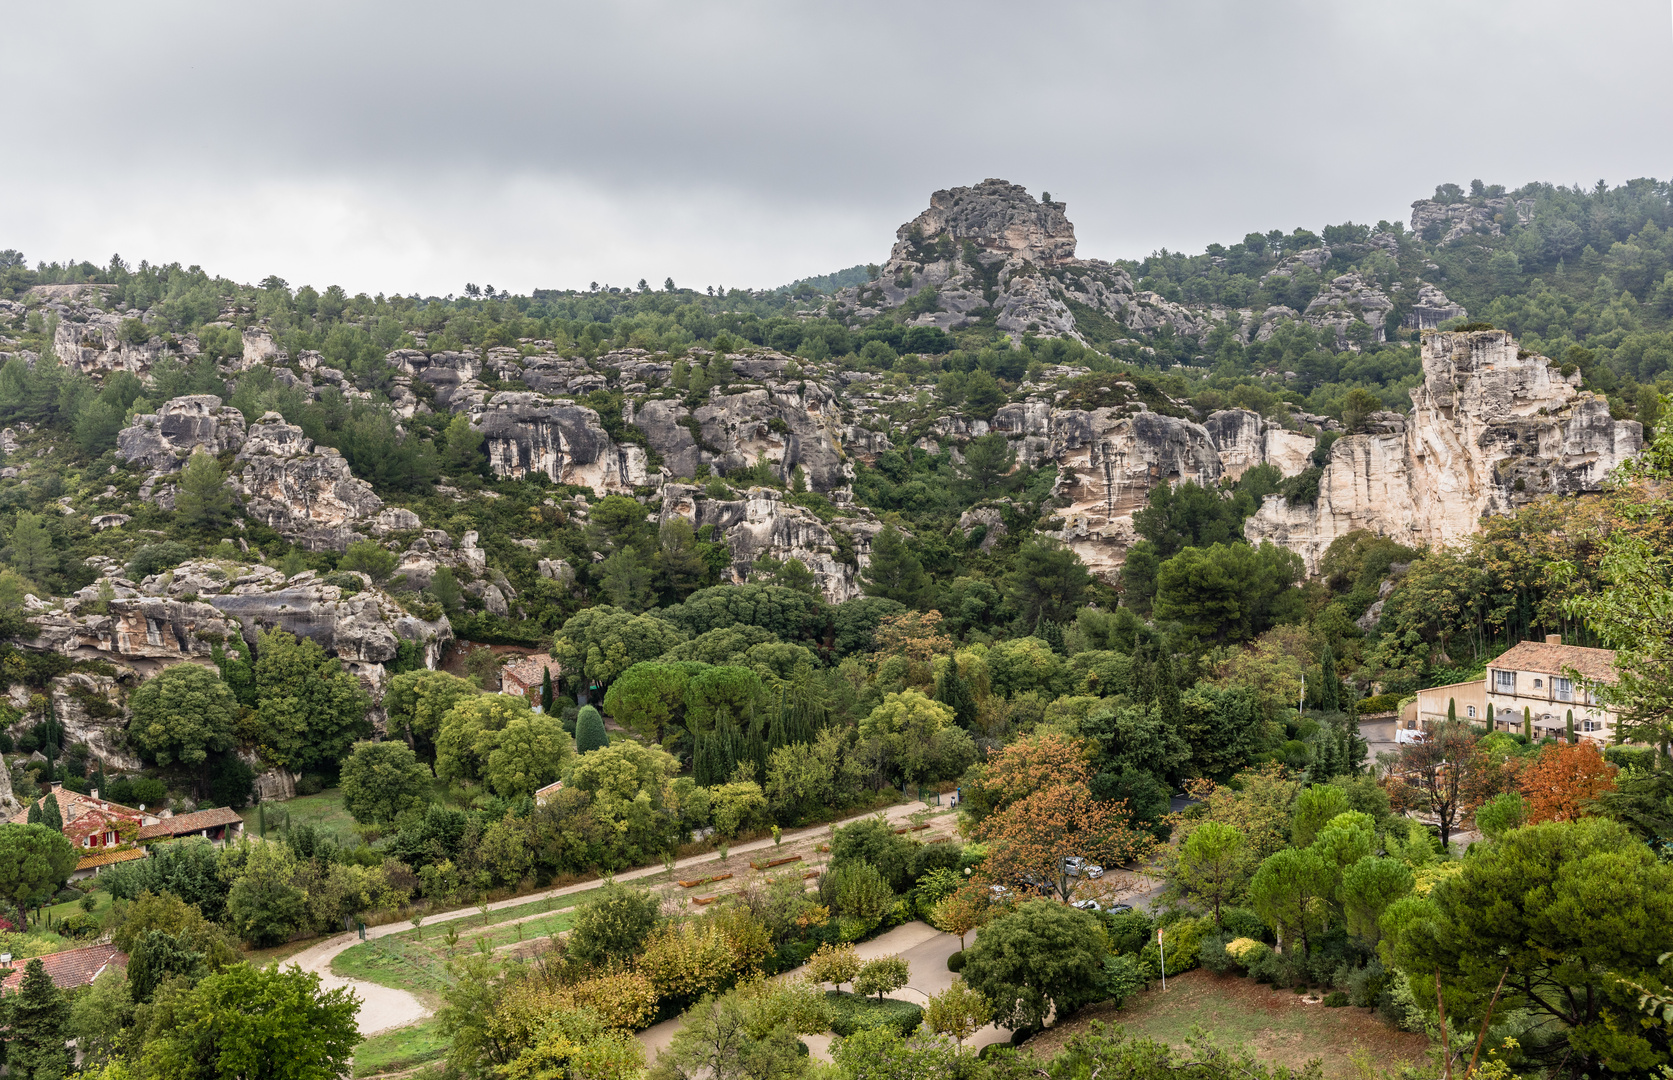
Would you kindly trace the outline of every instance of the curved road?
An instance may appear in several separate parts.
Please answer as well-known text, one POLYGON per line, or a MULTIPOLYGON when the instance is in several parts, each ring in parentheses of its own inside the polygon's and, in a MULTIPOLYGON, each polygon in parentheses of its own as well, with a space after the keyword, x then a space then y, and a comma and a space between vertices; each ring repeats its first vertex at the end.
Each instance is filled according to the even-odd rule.
MULTIPOLYGON (((289 962, 319 975, 325 989, 348 987, 362 999, 358 1020, 362 1037, 419 1022, 431 1013, 430 1008, 409 992, 332 974, 331 965, 336 956, 359 942, 357 934, 349 932, 322 939, 291 958, 289 962)), ((596 888, 600 883, 599 878, 563 887, 519 896, 489 904, 491 911, 596 888)), ((425 927, 480 914, 480 907, 469 906, 445 912, 425 914, 425 927)), ((809 838, 838 826, 874 816, 875 812, 784 834, 786 840, 809 838)), ((884 812, 890 821, 900 821, 921 810, 932 809, 921 802, 915 801, 888 807, 884 812)), ((412 929, 410 922, 402 921, 366 928, 368 940, 412 929)), ((667 872, 661 864, 616 874, 616 881, 631 881, 667 872)), ((674 868, 678 869, 721 860, 717 851, 678 860, 674 868)), ((774 847, 772 837, 730 847, 729 855, 774 847)), ((545 917, 544 911, 531 918, 545 917)))

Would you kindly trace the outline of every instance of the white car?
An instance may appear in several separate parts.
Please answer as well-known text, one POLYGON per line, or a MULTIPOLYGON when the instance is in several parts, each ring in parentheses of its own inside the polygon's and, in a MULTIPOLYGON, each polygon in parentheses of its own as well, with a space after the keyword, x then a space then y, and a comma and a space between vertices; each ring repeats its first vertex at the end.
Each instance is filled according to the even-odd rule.
POLYGON ((1072 906, 1077 909, 1092 912, 1099 912, 1103 910, 1099 902, 1093 899, 1088 899, 1074 902, 1072 906))
POLYGON ((1077 856, 1063 858, 1062 866, 1065 873, 1070 876, 1080 876, 1087 863, 1083 857, 1077 856))
POLYGON ((1087 878, 1092 879, 1100 878, 1104 875, 1105 871, 1101 865, 1095 864, 1086 864, 1083 869, 1084 874, 1087 878))

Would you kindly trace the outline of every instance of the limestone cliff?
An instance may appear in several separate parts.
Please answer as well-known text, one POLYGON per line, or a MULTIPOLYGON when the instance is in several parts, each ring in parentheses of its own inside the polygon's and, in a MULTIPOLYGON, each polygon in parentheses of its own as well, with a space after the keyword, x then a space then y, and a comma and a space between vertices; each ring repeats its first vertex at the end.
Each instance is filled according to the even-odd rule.
POLYGON ((1450 545, 1474 531, 1483 515, 1508 513, 1542 494, 1572 494, 1599 490, 1608 472, 1642 448, 1642 428, 1636 421, 1613 421, 1605 399, 1577 389, 1578 375, 1564 380, 1550 359, 1521 351, 1508 331, 1427 334, 1421 347, 1425 381, 1411 392, 1415 408, 1403 424, 1384 423, 1380 432, 1346 436, 1336 441, 1320 481, 1317 505, 1293 505, 1271 498, 1245 526, 1251 543, 1269 539, 1301 553, 1311 570, 1332 540, 1355 529, 1367 529, 1409 544, 1450 545))

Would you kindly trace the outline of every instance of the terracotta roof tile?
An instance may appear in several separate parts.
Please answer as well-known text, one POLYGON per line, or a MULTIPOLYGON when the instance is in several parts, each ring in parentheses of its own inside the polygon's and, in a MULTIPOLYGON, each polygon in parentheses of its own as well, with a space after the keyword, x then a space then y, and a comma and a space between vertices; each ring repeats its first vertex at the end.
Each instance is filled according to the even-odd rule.
POLYGON ((76 867, 77 871, 148 857, 148 853, 144 849, 131 848, 127 849, 105 849, 81 858, 76 867))
POLYGON ((237 812, 227 808, 214 808, 163 819, 155 824, 140 828, 135 839, 142 840, 171 836, 177 836, 200 831, 212 827, 242 823, 242 817, 237 812))
MULTIPOLYGON (((41 957, 43 967, 58 988, 67 989, 88 985, 107 967, 114 962, 120 966, 126 966, 128 957, 112 944, 101 944, 61 952, 41 957)), ((14 991, 21 984, 28 960, 14 960, 11 971, 0 983, 0 990, 14 991)))
POLYGON ((1519 643, 1487 665, 1492 669, 1529 671, 1560 676, 1572 669, 1586 678, 1605 683, 1613 683, 1616 677, 1613 665, 1615 654, 1613 650, 1525 641, 1519 643))

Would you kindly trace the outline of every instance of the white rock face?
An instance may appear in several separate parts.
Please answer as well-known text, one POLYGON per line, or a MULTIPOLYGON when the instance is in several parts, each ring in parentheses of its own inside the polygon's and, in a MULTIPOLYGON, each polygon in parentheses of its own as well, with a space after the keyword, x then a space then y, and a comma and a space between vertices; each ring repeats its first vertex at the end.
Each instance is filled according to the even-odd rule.
POLYGON ((1322 477, 1316 506, 1289 506, 1280 498, 1270 498, 1244 528, 1249 541, 1271 540, 1301 553, 1311 571, 1332 540, 1356 529, 1366 529, 1412 545, 1446 545, 1472 534, 1485 514, 1507 514, 1542 494, 1572 494, 1600 490, 1607 473, 1642 449, 1642 427, 1637 422, 1611 420, 1606 401, 1565 381, 1546 357, 1521 353, 1508 331, 1430 334, 1423 341, 1424 384, 1413 390, 1414 409, 1403 430, 1346 436, 1336 441, 1322 477))
POLYGON ((127 463, 140 462, 155 470, 169 472, 177 468, 197 449, 212 455, 241 448, 246 434, 245 418, 239 410, 225 405, 216 395, 192 395, 172 399, 152 414, 136 415, 132 424, 118 433, 118 453, 127 463))

